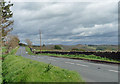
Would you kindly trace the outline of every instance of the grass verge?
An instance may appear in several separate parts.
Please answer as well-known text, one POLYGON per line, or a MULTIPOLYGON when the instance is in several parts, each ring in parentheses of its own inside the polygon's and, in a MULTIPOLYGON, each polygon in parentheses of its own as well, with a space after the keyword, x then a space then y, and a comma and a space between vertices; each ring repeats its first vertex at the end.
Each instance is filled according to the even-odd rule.
MULTIPOLYGON (((82 54, 78 55, 66 55, 68 54, 65 55, 57 54, 43 53, 42 54, 38 54, 36 55, 41 55, 54 56, 63 57, 74 58, 78 58, 92 60, 105 61, 111 62, 120 63, 120 61, 115 60, 107 58, 99 57, 101 56, 90 55, 86 55, 82 54)), ((28 47, 26 47, 26 52, 27 50, 28 54, 35 55, 37 54, 32 53, 28 47)))
POLYGON ((1 47, 0 47, 0 84, 2 83, 2 50, 5 48, 1 47))
POLYGON ((82 82, 84 83, 80 76, 77 72, 67 70, 54 66, 50 65, 52 64, 47 64, 39 62, 32 60, 19 56, 14 55, 14 54, 16 51, 16 49, 10 52, 12 53, 8 54, 10 55, 4 56, 5 58, 3 62, 3 82, 82 82))

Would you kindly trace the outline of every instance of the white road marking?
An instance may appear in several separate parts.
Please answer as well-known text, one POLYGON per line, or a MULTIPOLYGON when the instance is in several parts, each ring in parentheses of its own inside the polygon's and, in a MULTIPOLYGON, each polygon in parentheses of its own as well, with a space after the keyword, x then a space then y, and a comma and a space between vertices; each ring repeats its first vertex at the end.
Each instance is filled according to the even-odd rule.
POLYGON ((115 68, 113 69, 118 69, 118 66, 114 67, 110 65, 102 64, 100 64, 88 63, 94 65, 101 67, 106 67, 104 68, 108 67, 112 69, 115 68))
POLYGON ((33 56, 31 57, 36 57, 34 56, 33 56))
POLYGON ((71 61, 71 59, 67 59, 65 60, 71 61))
POLYGON ((51 59, 47 59, 50 60, 55 61, 57 60, 51 59))
POLYGON ((88 67, 87 65, 79 64, 75 64, 78 65, 88 67))
POLYGON ((96 65, 105 66, 107 65, 99 64, 93 64, 96 65))
POLYGON ((94 65, 105 66, 111 66, 109 65, 100 64, 88 63, 94 65))
POLYGON ((83 61, 81 60, 72 60, 75 61, 83 61))
POLYGON ((108 71, 117 72, 118 74, 118 71, 114 70, 110 70, 108 71))
POLYGON ((74 64, 76 64, 71 62, 66 62, 64 63, 74 64))

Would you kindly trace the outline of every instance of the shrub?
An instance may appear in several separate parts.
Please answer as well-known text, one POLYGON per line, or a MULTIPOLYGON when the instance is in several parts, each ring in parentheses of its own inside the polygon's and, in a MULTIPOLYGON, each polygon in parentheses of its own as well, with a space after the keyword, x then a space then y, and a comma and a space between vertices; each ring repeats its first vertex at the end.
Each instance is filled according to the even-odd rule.
POLYGON ((105 50, 107 48, 105 47, 97 47, 96 50, 105 50))
POLYGON ((62 49, 59 45, 55 45, 54 48, 55 49, 61 50, 62 49))
POLYGON ((45 47, 45 44, 43 44, 43 47, 45 47))
POLYGON ((82 51, 84 52, 87 51, 83 49, 79 49, 79 51, 82 51))
POLYGON ((78 51, 80 49, 76 48, 72 48, 72 51, 78 51))

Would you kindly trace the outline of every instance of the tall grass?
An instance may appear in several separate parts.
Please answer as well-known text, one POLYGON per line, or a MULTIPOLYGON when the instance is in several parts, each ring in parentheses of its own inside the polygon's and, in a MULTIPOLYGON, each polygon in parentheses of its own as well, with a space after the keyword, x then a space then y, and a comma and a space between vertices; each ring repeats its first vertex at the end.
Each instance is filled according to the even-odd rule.
POLYGON ((69 70, 62 69, 58 67, 52 66, 52 65, 39 62, 24 58, 20 56, 16 56, 10 55, 6 57, 3 63, 3 70, 4 82, 83 82, 81 78, 78 73, 71 71, 67 71, 69 70))
POLYGON ((50 65, 52 64, 47 64, 40 62, 29 59, 19 56, 14 55, 16 51, 16 49, 12 51, 11 50, 11 54, 10 52, 7 56, 4 56, 5 58, 2 64, 3 68, 2 66, 3 72, 3 83, 8 82, 6 83, 11 82, 82 82, 84 83, 80 76, 77 72, 67 70, 54 66, 50 65))
POLYGON ((5 47, 0 47, 1 48, 0 51, 0 84, 2 83, 2 53, 5 52, 5 47))

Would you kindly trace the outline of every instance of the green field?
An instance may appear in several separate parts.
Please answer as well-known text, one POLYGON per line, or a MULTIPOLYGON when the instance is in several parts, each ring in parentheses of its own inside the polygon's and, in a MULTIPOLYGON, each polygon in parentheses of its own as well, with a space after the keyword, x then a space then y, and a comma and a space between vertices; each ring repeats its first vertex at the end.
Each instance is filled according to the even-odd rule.
MULTIPOLYGON (((114 51, 114 52, 118 51, 118 45, 85 45, 79 44, 77 45, 57 45, 61 47, 61 52, 62 51, 71 51, 73 49, 77 49, 77 51, 82 51, 80 50, 89 51, 101 51, 105 52, 103 51, 108 52, 114 51)), ((56 51, 55 47, 54 49, 55 45, 46 45, 43 47, 42 45, 42 50, 56 51)), ((36 49, 36 51, 40 51, 40 46, 32 46, 33 49, 36 49)), ((58 49, 59 50, 60 52, 60 49, 58 49)))
MULTIPOLYGON (((111 62, 120 63, 120 61, 114 60, 107 58, 105 58, 93 55, 86 55, 82 54, 78 55, 69 55, 65 54, 67 55, 55 54, 41 53, 43 54, 39 54, 41 55, 54 56, 64 57, 75 58, 79 58, 91 60, 98 60, 111 62)), ((27 46, 26 49, 28 52, 28 54, 33 54, 27 46)), ((37 55, 39 55, 38 53, 37 55)), ((35 55, 35 54, 34 53, 34 55, 35 55)))
POLYGON ((3 71, 3 81, 6 82, 84 82, 81 78, 79 74, 76 72, 67 70, 54 66, 50 65, 52 64, 47 64, 40 62, 39 62, 32 60, 19 56, 14 55, 16 51, 16 49, 12 51, 11 52, 11 53, 7 55, 4 55, 2 56, 6 58, 4 59, 2 67, 3 71))

